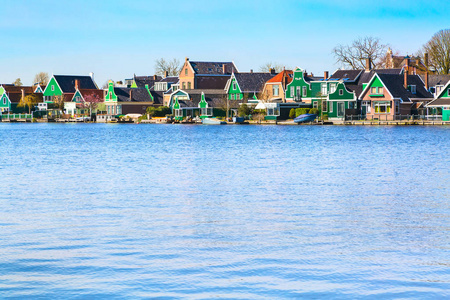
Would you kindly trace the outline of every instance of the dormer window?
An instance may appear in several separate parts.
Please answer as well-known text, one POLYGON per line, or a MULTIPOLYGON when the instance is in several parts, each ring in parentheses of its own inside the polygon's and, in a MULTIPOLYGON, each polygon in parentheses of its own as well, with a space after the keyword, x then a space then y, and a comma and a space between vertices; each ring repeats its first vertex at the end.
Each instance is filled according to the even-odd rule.
POLYGON ((410 85, 409 88, 410 86, 410 91, 412 94, 416 94, 416 85, 410 85))
POLYGON ((372 95, 382 95, 383 93, 383 87, 371 87, 371 91, 370 89, 372 95))

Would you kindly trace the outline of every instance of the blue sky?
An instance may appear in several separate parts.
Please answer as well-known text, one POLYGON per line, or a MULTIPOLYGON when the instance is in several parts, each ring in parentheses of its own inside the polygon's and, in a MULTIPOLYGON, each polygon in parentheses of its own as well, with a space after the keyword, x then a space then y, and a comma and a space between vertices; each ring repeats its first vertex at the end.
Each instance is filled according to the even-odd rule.
POLYGON ((120 80, 136 75, 153 75, 155 60, 162 57, 168 59, 177 58, 182 62, 186 56, 193 60, 234 61, 240 71, 258 70, 261 65, 270 61, 290 67, 298 66, 316 74, 321 74, 326 70, 331 72, 338 68, 331 53, 336 44, 347 44, 359 36, 375 36, 402 53, 414 53, 440 29, 450 28, 448 13, 449 1, 383 1, 326 1, 322 0, 250 1, 227 1, 201 0, 179 1, 172 0, 158 1, 135 0, 131 1, 99 0, 49 1, 16 0, 3 2, 0 22, 0 37, 3 42, 0 52, 0 83, 10 83, 20 76, 24 84, 30 85, 35 74, 42 71, 52 74, 84 74, 94 71, 97 84, 101 86, 107 79, 120 80))

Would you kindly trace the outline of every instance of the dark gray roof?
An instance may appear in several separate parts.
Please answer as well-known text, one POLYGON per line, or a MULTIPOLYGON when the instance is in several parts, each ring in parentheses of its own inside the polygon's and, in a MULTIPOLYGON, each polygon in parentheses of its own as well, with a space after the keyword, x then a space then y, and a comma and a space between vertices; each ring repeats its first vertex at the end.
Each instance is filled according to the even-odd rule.
POLYGON ((339 80, 341 79, 345 81, 344 82, 348 81, 352 81, 352 82, 356 81, 363 70, 336 70, 330 77, 330 79, 339 80))
POLYGON ((427 106, 433 107, 450 106, 450 98, 439 98, 437 99, 436 99, 427 104, 427 106))
MULTIPOLYGON (((446 85, 449 80, 450 82, 450 75, 447 74, 443 75, 439 75, 429 74, 428 77, 428 86, 430 87, 434 87, 438 85, 446 85)), ((425 80, 425 75, 420 75, 420 76, 424 82, 425 80)))
POLYGON ((203 75, 199 75, 201 76, 196 76, 196 88, 199 89, 224 89, 230 76, 230 75, 217 76, 203 75))
POLYGON ((220 75, 224 75, 228 74, 229 75, 233 72, 238 72, 233 62, 209 62, 193 61, 189 61, 196 74, 220 75), (225 74, 224 72, 223 67, 225 64, 225 74))
POLYGON ((159 81, 163 78, 160 76, 155 75, 151 76, 134 76, 134 80, 138 88, 144 88, 146 84, 147 85, 150 87, 153 87, 155 82, 159 81))
POLYGON ((75 80, 79 80, 79 89, 97 89, 97 87, 94 81, 93 80, 90 76, 83 76, 63 75, 53 75, 56 80, 61 89, 62 89, 63 93, 75 93, 75 80))
MULTIPOLYGON (((226 105, 226 95, 224 94, 209 93, 205 93, 205 99, 207 102, 209 107, 214 107, 218 108, 223 106, 226 105)), ((179 103, 181 107, 198 107, 198 105, 201 100, 201 94, 193 94, 189 93, 190 99, 191 100, 179 100, 179 103)))
POLYGON ((268 73, 237 73, 235 74, 234 74, 242 93, 257 92, 261 92, 263 89, 266 82, 275 76, 276 76, 276 74, 268 73))
POLYGON ((130 88, 118 87, 114 87, 114 91, 118 98, 119 103, 120 102, 151 102, 152 100, 146 88, 130 88))
POLYGON ((167 77, 160 80, 157 82, 164 82, 175 83, 179 81, 179 78, 175 76, 169 76, 171 77, 167 77))
POLYGON ((426 90, 422 81, 418 75, 408 75, 407 80, 407 85, 416 85, 416 94, 412 94, 409 90, 405 89, 404 84, 404 75, 386 74, 378 74, 379 77, 394 98, 401 98, 405 102, 410 102, 410 99, 415 98, 427 100, 433 98, 432 94, 426 90))

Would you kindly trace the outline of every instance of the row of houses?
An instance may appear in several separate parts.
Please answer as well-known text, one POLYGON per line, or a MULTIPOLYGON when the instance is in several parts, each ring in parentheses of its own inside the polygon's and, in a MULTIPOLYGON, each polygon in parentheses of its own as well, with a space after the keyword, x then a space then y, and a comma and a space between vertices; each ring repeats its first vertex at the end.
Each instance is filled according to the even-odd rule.
POLYGON ((88 76, 53 75, 46 86, 39 84, 27 87, 2 84, 0 88, 0 109, 3 114, 23 112, 24 108, 17 104, 29 94, 35 94, 40 103, 33 109, 44 112, 59 108, 65 114, 71 116, 87 114, 86 103, 95 99, 98 103, 96 109, 99 120, 107 121, 119 116, 132 114, 137 115, 145 114, 148 107, 166 106, 170 108, 175 119, 180 121, 187 118, 236 115, 240 106, 244 104, 251 107, 265 110, 265 119, 287 119, 292 108, 308 107, 317 109, 322 117, 330 119, 341 119, 349 116, 372 120, 392 120, 410 115, 434 116, 447 121, 450 116, 450 75, 436 75, 428 71, 427 65, 416 58, 392 56, 385 69, 375 69, 372 62, 367 58, 365 69, 355 70, 337 70, 330 75, 326 70, 322 76, 316 76, 300 68, 292 70, 283 70, 277 74, 272 68, 269 72, 240 72, 233 62, 212 62, 192 61, 186 58, 178 76, 157 76, 134 76, 121 83, 109 82, 105 89, 99 89, 92 73, 88 76))

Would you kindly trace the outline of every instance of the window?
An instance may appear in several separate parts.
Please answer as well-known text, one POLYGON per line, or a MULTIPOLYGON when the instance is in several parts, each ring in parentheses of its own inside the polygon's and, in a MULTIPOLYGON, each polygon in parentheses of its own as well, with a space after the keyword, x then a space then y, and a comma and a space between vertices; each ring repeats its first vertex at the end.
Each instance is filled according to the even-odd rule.
POLYGON ((383 87, 371 87, 371 94, 375 95, 379 95, 383 94, 383 87))
POLYGON ((326 113, 327 109, 327 102, 328 101, 324 100, 322 102, 322 111, 325 111, 326 113))
POLYGON ((233 82, 233 90, 235 91, 237 88, 236 84, 237 83, 233 82))
POLYGON ((201 108, 201 115, 204 116, 212 116, 213 114, 213 108, 201 108))
POLYGON ((121 114, 121 107, 119 104, 116 108, 117 112, 117 114, 121 114))
POLYGON ((182 88, 185 89, 186 89, 186 85, 184 81, 182 84, 182 88))
POLYGON ((188 82, 187 86, 188 84, 188 89, 191 89, 191 82, 188 82))
POLYGON ((383 94, 383 87, 378 87, 377 95, 378 94, 383 94))
POLYGON ((325 83, 321 85, 321 94, 323 95, 327 95, 327 84, 325 83))
POLYGON ((442 85, 438 85, 437 87, 436 85, 436 94, 438 94, 442 91, 443 87, 442 85))
POLYGON ((6 105, 6 97, 3 97, 3 104, 6 105))
POLYGON ((109 92, 109 99, 112 100, 112 92, 109 92))
POLYGON ((349 109, 354 109, 355 107, 355 103, 353 102, 349 102, 348 107, 349 105, 349 109))
POLYGON ((280 110, 276 107, 272 108, 267 108, 267 116, 278 116, 280 115, 279 111, 280 110))
POLYGON ((279 87, 278 85, 274 85, 273 88, 273 96, 278 96, 279 94, 279 87))
POLYGON ((181 109, 176 109, 175 112, 175 117, 183 117, 183 110, 181 109))
POLYGON ((307 95, 307 91, 306 86, 303 86, 302 89, 302 93, 303 97, 306 97, 307 95))
POLYGON ((343 94, 343 89, 340 89, 339 91, 339 95, 342 96, 343 94))
POLYGON ((314 101, 313 104, 313 108, 318 108, 318 101, 314 101))
POLYGON ((400 113, 400 106, 399 103, 400 105, 399 101, 395 101, 395 113, 398 114, 400 113))
POLYGON ((334 93, 336 90, 336 84, 331 84, 330 87, 330 93, 334 93))
POLYGON ((51 86, 51 91, 54 91, 55 89, 54 85, 51 86))
POLYGON ((333 102, 330 102, 329 105, 329 112, 332 113, 333 111, 333 102))
POLYGON ((76 98, 76 102, 80 102, 80 97, 78 95, 76 98))
POLYGON ((376 113, 384 114, 385 113, 390 113, 391 109, 391 103, 389 102, 376 102, 374 106, 375 112, 376 113))
POLYGON ((412 94, 416 94, 416 85, 410 85, 410 91, 412 94))
POLYGON ((294 96, 294 88, 292 85, 290 88, 290 93, 292 95, 290 95, 292 99, 294 96))
POLYGON ((185 72, 186 77, 188 74, 188 69, 186 67, 185 72))

